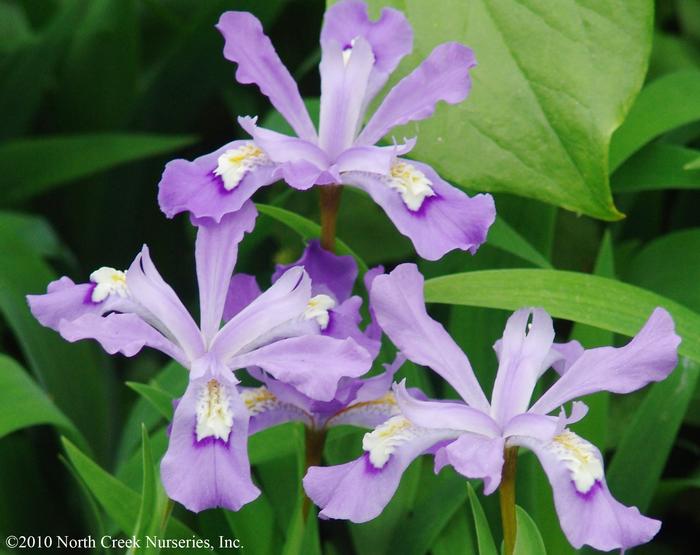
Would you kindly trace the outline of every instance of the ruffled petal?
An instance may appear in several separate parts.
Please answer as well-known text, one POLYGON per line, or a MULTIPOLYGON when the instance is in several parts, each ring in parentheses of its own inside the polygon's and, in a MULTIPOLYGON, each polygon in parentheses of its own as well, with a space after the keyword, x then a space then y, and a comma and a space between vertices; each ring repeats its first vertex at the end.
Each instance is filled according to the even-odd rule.
POLYGON ((390 8, 382 8, 379 19, 372 21, 369 17, 366 3, 361 0, 347 0, 337 3, 326 10, 321 35, 321 43, 332 41, 337 43, 344 49, 351 48, 356 37, 362 37, 370 44, 374 59, 374 65, 370 78, 365 104, 378 92, 403 57, 411 52, 413 39, 412 28, 401 11, 390 8))
POLYGON ((239 183, 231 191, 225 188, 222 178, 215 174, 219 157, 228 151, 237 149, 253 143, 241 140, 231 142, 214 152, 190 161, 182 159, 173 160, 167 164, 159 183, 158 201, 161 209, 169 219, 180 213, 187 212, 197 218, 210 218, 218 223, 225 214, 238 211, 254 194, 260 188, 271 184, 279 179, 277 166, 269 160, 261 159, 261 163, 257 164, 244 174, 239 183))
POLYGON ((196 242, 196 267, 199 290, 201 328, 205 341, 209 342, 219 330, 233 270, 237 261, 238 247, 245 233, 253 231, 258 212, 252 202, 247 202, 238 212, 224 216, 218 224, 208 220, 194 222, 198 227, 196 242))
POLYGON ((370 354, 351 339, 339 340, 330 337, 310 335, 280 340, 233 358, 227 361, 232 368, 242 368, 252 366, 258 366, 270 374, 276 379, 291 385, 307 396, 322 401, 331 401, 336 393, 339 380, 344 376, 357 377, 368 371, 373 363, 370 354))
POLYGON ((475 57, 471 49, 463 45, 453 42, 439 45, 431 53, 414 71, 405 77, 391 89, 358 137, 357 144, 375 144, 393 128, 411 121, 422 120, 432 115, 439 100, 452 104, 461 103, 468 95, 471 85, 470 69, 476 65, 475 57))
POLYGON ((388 427, 392 425, 395 429, 390 453, 382 465, 372 462, 372 455, 368 452, 354 461, 341 465, 326 467, 311 467, 304 478, 303 483, 305 491, 312 501, 322 509, 318 516, 322 518, 346 519, 356 523, 366 522, 378 516, 391 499, 399 485, 402 474, 413 460, 440 442, 453 437, 454 433, 437 431, 419 430, 403 423, 402 417, 397 416, 382 424, 375 432, 381 428, 384 432, 388 432, 388 427))
POLYGON ((213 377, 209 375, 200 379, 192 380, 175 410, 168 448, 161 462, 161 476, 165 490, 169 497, 185 506, 190 511, 197 512, 210 508, 221 507, 235 511, 257 498, 260 492, 251 479, 247 448, 249 416, 234 384, 222 378, 210 386, 213 377), (218 403, 230 421, 226 422, 214 421, 209 426, 201 421, 208 401, 218 403), (217 388, 213 393, 208 390, 217 388), (218 398, 211 398, 218 393, 218 398))
POLYGON ((544 363, 550 352, 554 337, 553 320, 542 308, 526 308, 517 311, 508 318, 499 352, 499 366, 492 397, 492 416, 503 425, 512 417, 527 410, 531 396, 544 363), (533 322, 528 324, 531 317, 533 322))
POLYGON ((262 293, 257 283, 255 276, 241 273, 236 273, 231 278, 225 303, 223 315, 223 320, 227 322, 256 299, 262 293))
POLYGON ((450 465, 459 473, 467 478, 484 480, 484 494, 488 495, 494 492, 500 483, 504 459, 504 446, 505 440, 501 437, 490 438, 476 434, 466 433, 435 452, 435 473, 439 472, 445 465, 450 465))
POLYGON ((642 516, 637 508, 625 506, 612 497, 605 481, 601 453, 591 444, 567 430, 549 442, 523 437, 514 438, 508 442, 528 447, 538 456, 552 487, 555 506, 562 529, 570 543, 577 549, 585 544, 602 551, 617 549, 626 549, 649 542, 659 530, 661 522, 642 516))
POLYGON ((249 12, 229 12, 223 13, 216 27, 225 38, 224 57, 228 60, 238 64, 236 79, 243 84, 255 83, 264 95, 268 97, 273 105, 286 119, 299 137, 309 140, 315 140, 316 134, 313 124, 301 97, 296 83, 287 69, 282 63, 269 38, 265 35, 260 21, 249 12))
POLYGON ((128 270, 126 278, 127 286, 130 294, 137 303, 149 313, 144 317, 155 327, 179 346, 190 360, 194 360, 200 357, 204 352, 204 343, 199 329, 174 291, 162 278, 155 267, 150 257, 148 247, 144 245, 141 252, 136 258, 128 270))
POLYGON ((417 210, 412 210, 403 199, 401 193, 390 186, 388 176, 363 172, 349 172, 342 174, 342 183, 364 189, 384 211, 400 232, 411 240, 418 254, 428 260, 437 260, 450 251, 456 249, 468 251, 474 254, 485 240, 489 228, 495 219, 495 208, 493 198, 487 194, 479 194, 472 197, 442 180, 434 170, 428 166, 411 160, 410 165, 422 172, 430 182, 433 195, 425 197, 417 210))
POLYGON ((674 321, 664 308, 656 308, 639 333, 626 346, 618 348, 604 347, 587 350, 579 357, 569 369, 533 406, 530 410, 546 414, 570 400, 599 391, 609 391, 615 393, 628 393, 636 390, 651 382, 663 380, 676 367, 678 359, 677 350, 681 338, 675 333, 674 321))
POLYGON ((456 344, 441 324, 430 318, 426 311, 423 290, 424 279, 414 264, 401 264, 389 274, 375 277, 370 290, 371 305, 382 329, 405 356, 417 364, 430 367, 448 381, 469 405, 484 411, 488 410, 489 405, 477 381, 467 357, 456 344))
POLYGON ((86 339, 94 339, 110 354, 120 353, 128 357, 135 355, 145 346, 159 350, 177 361, 185 367, 189 367, 189 360, 180 348, 140 318, 134 314, 126 314, 112 313, 105 316, 88 313, 72 320, 62 319, 58 326, 58 330, 63 338, 70 342, 86 339))
POLYGON ((384 175, 388 175, 397 156, 403 156, 412 150, 416 143, 416 139, 407 139, 401 144, 395 144, 391 146, 356 146, 349 148, 341 153, 338 157, 336 161, 339 173, 354 171, 374 173, 384 175))
POLYGON ((302 266, 311 279, 313 295, 325 294, 331 296, 337 303, 341 303, 350 298, 354 284, 358 274, 357 264, 352 256, 346 255, 340 256, 323 249, 318 240, 311 240, 298 260, 288 265, 277 265, 272 277, 273 284, 284 272, 293 267, 302 266))

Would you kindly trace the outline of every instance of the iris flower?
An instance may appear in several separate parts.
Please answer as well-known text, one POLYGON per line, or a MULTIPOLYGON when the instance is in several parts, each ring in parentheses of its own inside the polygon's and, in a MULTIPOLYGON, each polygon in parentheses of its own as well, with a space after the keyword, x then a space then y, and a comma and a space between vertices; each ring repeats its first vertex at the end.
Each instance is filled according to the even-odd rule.
POLYGON ((399 158, 412 149, 415 139, 391 146, 376 146, 377 142, 395 127, 430 117, 439 101, 455 104, 464 101, 471 87, 470 69, 476 65, 472 50, 453 41, 439 45, 414 71, 394 85, 366 124, 362 125, 370 102, 384 86, 402 58, 412 50, 412 28, 402 13, 386 7, 376 21, 369 20, 366 4, 359 0, 343 0, 327 10, 321 34, 321 85, 320 126, 316 130, 293 79, 255 17, 248 12, 225 12, 216 26, 225 38, 224 57, 238 65, 236 77, 241 84, 255 83, 297 134, 289 136, 256 126, 256 118, 244 117, 238 121, 252 139, 234 141, 191 162, 181 159, 168 162, 159 186, 159 205, 169 218, 183 211, 218 221, 224 214, 238 210, 258 189, 282 178, 295 189, 344 184, 364 190, 384 210, 400 232, 411 239, 419 255, 433 261, 453 249, 477 251, 496 215, 492 196, 481 194, 471 198, 439 177, 431 167, 420 162, 399 158))
MULTIPOLYGON (((241 388, 241 395, 251 415, 249 433, 253 434, 264 429, 289 421, 300 421, 310 430, 321 432, 337 425, 346 424, 368 428, 372 428, 398 413, 398 407, 391 389, 394 375, 405 359, 399 355, 392 365, 387 365, 383 373, 369 378, 344 377, 340 379, 336 393, 332 400, 320 401, 302 393, 296 388, 254 368, 247 371, 263 384, 259 387, 241 388)), ((312 284, 312 293, 328 309, 322 323, 322 333, 337 338, 351 337, 368 351, 373 359, 379 353, 381 330, 373 319, 364 331, 360 329, 361 317, 359 312, 362 297, 350 295, 359 272, 352 256, 339 256, 322 249, 318 241, 314 240, 309 243, 299 260, 287 266, 278 266, 273 276, 273 282, 295 267, 303 267, 310 276, 312 284)), ((249 284, 246 288, 253 298, 260 294, 253 276, 235 275, 234 280, 247 280, 249 284)), ((369 289, 374 277, 384 272, 381 266, 368 271, 365 277, 365 286, 369 289)))
POLYGON ((246 232, 252 231, 258 212, 249 201, 237 213, 224 216, 218 225, 209 220, 199 221, 196 243, 196 270, 199 289, 200 325, 195 322, 171 287, 161 278, 145 246, 126 272, 104 267, 91 274, 89 283, 76 284, 66 276, 49 284, 47 294, 27 296, 33 315, 44 325, 58 331, 68 341, 95 339, 110 354, 134 355, 146 346, 162 351, 189 370, 189 383, 175 410, 168 448, 161 462, 161 475, 167 495, 194 512, 218 506, 236 510, 260 495, 251 478, 247 450, 249 415, 237 386, 235 370, 253 365, 284 383, 288 383, 311 398, 328 401, 334 398, 340 378, 361 376, 371 365, 371 356, 352 339, 341 340, 319 334, 324 315, 311 291, 311 279, 301 266, 289 269, 267 290, 243 308, 238 301, 239 291, 230 285, 239 243, 246 232), (225 308, 229 316, 221 326, 225 308))
POLYGON ((613 498, 605 480, 602 455, 596 447, 567 428, 583 417, 587 410, 584 404, 575 400, 567 417, 563 404, 598 391, 628 393, 667 376, 676 366, 679 340, 669 313, 657 307, 639 333, 623 348, 607 347, 585 350, 576 342, 555 344, 551 317, 542 309, 520 309, 509 318, 502 339, 494 345, 499 364, 491 401, 487 400, 466 357, 440 324, 428 317, 423 300, 423 279, 414 265, 403 264, 390 274, 376 277, 370 295, 379 325, 404 355, 417 364, 430 367, 452 385, 464 402, 419 400, 409 394, 402 383, 394 386, 400 412, 363 437, 364 456, 340 466, 310 468, 303 482, 308 495, 322 509, 321 516, 364 522, 377 516, 392 497, 408 464, 424 452, 434 452, 436 472, 448 464, 467 478, 483 480, 486 495, 498 488, 504 463, 504 448, 519 446, 530 449, 538 457, 551 484, 561 526, 571 544, 577 548, 585 544, 601 550, 624 549, 647 542, 659 531, 660 522, 641 515, 635 507, 626 507, 613 498), (560 374, 558 380, 533 404, 530 400, 539 377, 551 366, 560 374), (556 417, 550 413, 562 409, 556 417))

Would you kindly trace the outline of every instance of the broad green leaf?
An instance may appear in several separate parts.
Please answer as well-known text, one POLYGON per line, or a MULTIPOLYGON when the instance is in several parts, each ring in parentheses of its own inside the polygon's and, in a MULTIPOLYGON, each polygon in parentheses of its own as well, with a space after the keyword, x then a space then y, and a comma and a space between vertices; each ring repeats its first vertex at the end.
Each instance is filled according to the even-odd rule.
POLYGON ((700 169, 700 152, 696 151, 694 159, 684 164, 683 168, 686 170, 696 170, 700 169))
POLYGON ((299 436, 302 432, 298 423, 292 422, 275 426, 259 432, 250 437, 248 448, 251 464, 257 464, 266 462, 281 457, 287 456, 293 453, 297 449, 299 442, 299 436))
POLYGON ((262 555, 275 555, 280 552, 282 531, 277 526, 274 511, 267 496, 263 493, 254 501, 246 505, 236 512, 228 511, 224 513, 233 534, 249 552, 262 555))
MULTIPOLYGON (((308 240, 320 237, 320 226, 314 222, 303 217, 295 213, 276 206, 267 205, 258 203, 257 206, 259 212, 285 225, 300 235, 303 240, 308 240)), ((355 258, 362 274, 368 269, 366 264, 346 243, 336 238, 337 254, 351 255, 355 258)))
MULTIPOLYGON (((412 510, 404 515, 393 536, 389 553, 420 555, 427 553, 442 531, 459 508, 464 506, 467 496, 464 478, 453 471, 442 471, 439 476, 435 476, 432 469, 426 467, 419 487, 429 493, 416 501, 412 510), (432 476, 426 475, 428 471, 432 476)), ((465 543, 469 538, 464 538, 465 543)))
POLYGON ((668 297, 700 313, 700 228, 692 228, 672 233, 658 238, 649 243, 634 256, 625 273, 625 280, 668 297))
POLYGON ((612 132, 619 126, 643 81, 652 38, 653 1, 636 0, 632 9, 628 0, 491 0, 426 2, 422 0, 371 0, 375 13, 386 3, 404 11, 414 28, 414 53, 401 63, 394 80, 410 71, 440 43, 453 40, 472 47, 479 65, 474 71, 471 96, 459 106, 439 106, 432 119, 391 132, 396 137, 418 135, 418 143, 411 156, 429 163, 444 177, 466 188, 483 191, 501 191, 533 198, 602 219, 613 220, 621 217, 613 204, 608 182, 608 148, 612 132))
POLYGON ((173 397, 168 393, 155 386, 134 382, 126 382, 127 386, 137 392, 141 397, 149 402, 163 417, 169 421, 172 419, 173 413, 173 404, 172 406, 173 397))
POLYGON ((41 257, 55 257, 63 254, 63 248, 58 238, 47 221, 41 217, 17 212, 0 211, 0 236, 7 236, 11 235, 17 240, 23 243, 25 247, 41 257))
POLYGON ((516 505, 517 531, 514 551, 514 555, 546 555, 546 551, 542 537, 535 523, 525 510, 516 505))
POLYGON ((700 70, 683 70, 659 78, 646 85, 639 95, 623 125, 614 134, 610 149, 610 169, 614 170, 631 155, 647 143, 660 135, 678 127, 700 119, 700 70))
POLYGON ((31 314, 25 296, 30 293, 37 294, 45 292, 48 284, 56 277, 33 248, 27 245, 26 239, 18 238, 12 229, 0 227, 0 312, 17 339, 30 369, 48 395, 84 435, 96 453, 101 455, 106 452, 111 430, 109 414, 111 405, 109 392, 110 378, 97 357, 95 347, 84 342, 72 344, 65 341, 55 331, 42 327, 31 314))
MULTIPOLYGON (((125 534, 132 534, 137 520, 141 502, 141 496, 103 469, 83 453, 73 444, 68 440, 64 438, 63 443, 67 456, 77 473, 84 481, 87 487, 107 513, 125 534)), ((171 517, 167 529, 167 537, 175 539, 179 538, 186 539, 197 537, 193 531, 176 519, 171 517)))
POLYGON ((524 306, 541 306, 553 316, 597 327, 630 336, 636 334, 654 309, 659 306, 666 308, 673 316, 677 331, 683 340, 679 348, 680 353, 700 362, 700 315, 664 297, 643 289, 607 278, 579 273, 554 270, 526 269, 522 270, 490 270, 450 275, 429 280, 425 284, 426 301, 431 302, 515 310, 524 306))
POLYGON ((17 430, 32 426, 46 424, 54 426, 60 431, 84 447, 87 445, 83 437, 73 424, 53 403, 19 364, 10 357, 0 354, 0 438, 17 430))
POLYGON ((476 552, 474 532, 468 518, 468 514, 463 507, 455 512, 450 521, 433 544, 431 548, 432 555, 474 555, 476 552))
POLYGON ((495 543, 484 512, 471 484, 467 483, 467 490, 473 516, 477 539, 478 551, 478 555, 499 555, 495 543))
POLYGON ((695 189, 700 188, 700 172, 687 166, 700 157, 700 151, 670 144, 653 143, 641 149, 615 171, 612 177, 612 188, 615 193, 623 193, 664 189, 695 189))
POLYGON ((178 150, 197 141, 193 136, 179 136, 115 133, 90 134, 55 136, 16 140, 0 145, 0 172, 3 188, 3 203, 14 203, 26 200, 55 187, 111 169, 119 165, 178 150))
POLYGON ((501 217, 499 215, 489 230, 487 239, 487 243, 529 262, 540 268, 551 269, 552 266, 547 259, 501 217))
POLYGON ((679 365, 667 379, 651 387, 644 400, 637 410, 606 472, 607 480, 611 491, 623 503, 636 506, 642 511, 646 510, 651 501, 693 393, 697 384, 700 373, 700 365, 682 357, 679 365))

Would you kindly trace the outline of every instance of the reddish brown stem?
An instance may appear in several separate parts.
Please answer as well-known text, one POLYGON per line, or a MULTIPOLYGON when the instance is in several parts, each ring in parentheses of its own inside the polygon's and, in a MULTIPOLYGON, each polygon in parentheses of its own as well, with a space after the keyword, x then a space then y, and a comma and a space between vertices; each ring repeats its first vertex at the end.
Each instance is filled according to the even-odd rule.
MULTIPOLYGON (((307 428, 306 431, 306 470, 312 466, 319 466, 322 461, 322 456, 325 443, 326 434, 326 430, 318 430, 307 428)), ((307 519, 311 503, 309 497, 305 495, 302 508, 304 521, 308 520, 307 519)))
POLYGON ((321 247, 330 252, 335 252, 335 240, 337 215, 341 197, 342 190, 342 186, 338 185, 330 185, 320 187, 321 232, 321 247))
POLYGON ((504 463, 501 483, 499 489, 500 507, 504 539, 504 555, 513 555, 514 551, 517 530, 515 506, 515 489, 516 467, 518 451, 518 447, 507 447, 504 451, 504 463))

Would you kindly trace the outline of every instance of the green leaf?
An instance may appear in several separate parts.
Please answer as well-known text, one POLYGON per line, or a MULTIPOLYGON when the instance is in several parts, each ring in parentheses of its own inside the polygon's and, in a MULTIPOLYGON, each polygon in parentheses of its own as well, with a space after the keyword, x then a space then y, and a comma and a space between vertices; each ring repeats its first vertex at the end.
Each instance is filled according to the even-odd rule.
POLYGON ((226 511, 224 513, 233 534, 248 552, 263 555, 274 555, 280 552, 282 531, 277 528, 274 510, 264 492, 254 501, 246 505, 236 512, 226 511))
POLYGON ((289 422, 260 431, 249 438, 248 451, 251 464, 260 464, 281 457, 287 456, 295 452, 300 442, 299 436, 302 432, 298 423, 293 422, 289 422))
MULTIPOLYGON (((314 222, 303 217, 295 213, 279 207, 257 203, 256 205, 259 212, 285 225, 300 235, 303 240, 317 239, 320 235, 320 226, 314 222)), ((346 243, 336 238, 337 254, 351 255, 355 258, 362 274, 368 269, 366 264, 346 243)))
POLYGON ((475 543, 476 539, 469 521, 467 512, 463 510, 458 510, 436 540, 431 547, 431 551, 432 555, 474 555, 476 551, 475 543))
POLYGON ((72 344, 65 341, 55 331, 42 327, 30 313, 25 296, 30 293, 43 293, 55 276, 34 249, 27 245, 26 238, 19 238, 11 227, 0 226, 0 312, 16 337, 31 371, 48 395, 84 435, 97 454, 104 454, 108 446, 111 428, 109 413, 111 405, 109 392, 110 378, 100 363, 93 346, 86 343, 72 344))
POLYGON ((52 425, 81 445, 86 449, 86 441, 70 420, 52 403, 46 395, 35 383, 21 366, 10 357, 0 354, 0 438, 17 430, 37 425, 52 425))
POLYGON ((615 193, 625 193, 651 190, 668 189, 695 189, 700 188, 700 172, 694 170, 688 166, 698 159, 700 151, 669 144, 653 143, 641 149, 615 171, 612 177, 612 188, 615 193))
POLYGON ((615 497, 625 504, 637 506, 641 511, 645 511, 650 504, 691 398, 696 387, 700 373, 700 365, 682 357, 679 365, 667 379, 652 386, 641 404, 620 443, 606 473, 608 484, 615 497))
MULTIPOLYGON (((137 538, 144 538, 152 528, 152 522, 157 519, 156 515, 157 501, 157 495, 156 476, 147 428, 142 424, 142 466, 143 474, 140 506, 133 533, 133 536, 137 538)), ((127 551, 128 555, 132 555, 137 552, 141 553, 149 551, 147 549, 139 550, 132 548, 127 551)))
POLYGON ((651 140, 660 135, 678 127, 700 119, 700 70, 684 70, 660 77, 644 87, 624 123, 614 135, 610 149, 610 169, 614 170, 631 155, 651 140))
POLYGON ((440 43, 453 40, 473 47, 479 65, 473 72, 473 86, 469 99, 457 106, 439 106, 432 119, 391 132, 396 137, 418 135, 418 143, 411 155, 434 166, 443 177, 471 190, 500 191, 533 198, 602 219, 613 220, 621 217, 613 204, 608 182, 608 149, 612 131, 619 126, 643 81, 652 38, 653 1, 639 0, 631 10, 627 0, 503 0, 496 2, 487 0, 427 2, 420 0, 371 0, 375 12, 386 3, 405 11, 415 32, 414 53, 402 62, 394 80, 410 71, 440 43))
POLYGON ((193 136, 113 133, 90 134, 55 136, 16 140, 0 145, 0 172, 3 184, 3 203, 14 203, 22 201, 64 184, 108 170, 119 165, 178 150, 197 141, 193 136))
POLYGON ((517 531, 514 555, 546 555, 546 551, 542 537, 535 523, 525 510, 516 505, 517 531))
POLYGON ((463 506, 467 497, 464 478, 453 472, 443 471, 439 476, 435 476, 432 469, 427 469, 433 476, 423 475, 420 486, 430 492, 416 503, 410 512, 405 513, 393 536, 391 546, 388 552, 415 555, 421 555, 427 552, 459 508, 463 506), (429 486, 424 484, 429 480, 429 486))
POLYGON ((498 553, 487 519, 471 484, 467 482, 467 489, 473 516, 477 539, 478 551, 479 555, 498 555, 498 553))
POLYGON ((173 397, 168 393, 155 386, 145 384, 136 382, 126 382, 127 386, 138 393, 143 398, 149 402, 163 417, 169 421, 172 420, 173 412, 173 404, 172 406, 173 397))
POLYGON ((700 315, 666 298, 646 290, 611 279, 579 273, 554 270, 524 269, 520 270, 489 270, 450 275, 428 280, 425 285, 426 301, 431 302, 515 310, 524 306, 541 306, 553 316, 589 325, 630 336, 636 334, 654 309, 659 306, 666 308, 673 316, 677 331, 683 340, 678 352, 700 362, 700 315))
POLYGON ((501 217, 498 216, 488 232, 487 243, 500 249, 510 253, 541 268, 551 269, 553 265, 522 236, 501 217))
MULTIPOLYGON (((123 533, 129 534, 133 532, 138 516, 141 504, 141 496, 103 469, 83 453, 73 444, 68 440, 64 438, 63 443, 67 456, 77 473, 84 481, 86 485, 106 512, 114 521, 123 533)), ((167 528, 167 538, 175 538, 190 539, 197 536, 194 532, 175 518, 171 518, 167 528)))
POLYGON ((48 222, 42 217, 14 212, 0 211, 0 236, 12 236, 25 247, 41 257, 56 257, 64 253, 61 243, 48 222))

